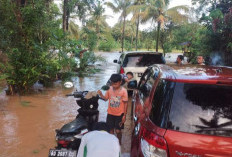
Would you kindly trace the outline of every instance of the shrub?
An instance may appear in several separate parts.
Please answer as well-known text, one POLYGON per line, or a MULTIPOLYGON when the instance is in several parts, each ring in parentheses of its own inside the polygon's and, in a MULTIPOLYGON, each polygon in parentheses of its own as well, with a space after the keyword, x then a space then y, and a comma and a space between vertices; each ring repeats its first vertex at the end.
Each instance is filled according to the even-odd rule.
POLYGON ((80 65, 78 69, 78 75, 82 77, 86 75, 88 75, 98 72, 96 71, 100 71, 93 65, 98 61, 106 62, 105 61, 105 59, 100 56, 97 56, 92 52, 87 51, 83 53, 83 57, 81 58, 80 59, 80 65))

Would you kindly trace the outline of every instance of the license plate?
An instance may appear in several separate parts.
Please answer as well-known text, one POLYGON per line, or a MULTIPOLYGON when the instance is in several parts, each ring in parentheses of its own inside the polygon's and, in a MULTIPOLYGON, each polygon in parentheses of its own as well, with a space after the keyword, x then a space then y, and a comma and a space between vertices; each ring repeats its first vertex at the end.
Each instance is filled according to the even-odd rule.
POLYGON ((138 73, 138 77, 142 77, 143 73, 138 73))
POLYGON ((63 150, 51 149, 49 151, 49 156, 47 157, 76 157, 77 155, 77 151, 71 150, 61 149, 63 150))

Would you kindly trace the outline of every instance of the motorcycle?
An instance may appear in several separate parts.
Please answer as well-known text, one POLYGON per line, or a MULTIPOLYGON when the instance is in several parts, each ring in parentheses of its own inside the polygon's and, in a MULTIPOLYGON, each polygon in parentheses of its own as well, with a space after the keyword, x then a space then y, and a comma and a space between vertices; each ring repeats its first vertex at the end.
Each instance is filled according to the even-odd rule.
POLYGON ((98 100, 101 99, 96 92, 82 91, 77 91, 72 94, 65 95, 68 96, 72 96, 75 98, 77 98, 76 102, 78 106, 80 106, 81 107, 77 110, 79 114, 78 114, 74 120, 68 123, 61 127, 61 129, 56 129, 56 139, 57 145, 54 149, 50 149, 49 152, 49 157, 76 157, 77 155, 78 149, 80 145, 81 139, 83 135, 92 130, 92 127, 94 123, 98 121, 99 113, 98 109, 99 103, 98 105, 98 100))

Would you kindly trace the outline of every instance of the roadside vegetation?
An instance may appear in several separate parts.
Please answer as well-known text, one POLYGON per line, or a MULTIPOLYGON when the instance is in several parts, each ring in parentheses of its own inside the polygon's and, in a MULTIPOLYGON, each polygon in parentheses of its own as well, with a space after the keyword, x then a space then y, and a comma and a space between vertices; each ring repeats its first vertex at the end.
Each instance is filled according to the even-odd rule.
POLYGON ((221 55, 224 60, 225 65, 232 65, 232 2, 228 0, 209 1, 207 0, 192 0, 194 9, 187 6, 177 6, 169 9, 169 0, 115 0, 106 3, 100 0, 62 0, 61 10, 52 0, 18 0, 14 1, 6 0, 0 0, 0 17, 1 21, 0 26, 0 80, 4 80, 7 84, 9 94, 22 93, 29 92, 32 86, 38 81, 47 85, 57 79, 62 79, 64 80, 73 75, 78 75, 82 77, 88 74, 100 71, 94 65, 95 62, 105 60, 97 55, 93 52, 100 51, 113 51, 148 50, 161 51, 165 54, 175 51, 184 52, 193 62, 196 55, 203 55, 206 57, 216 53, 221 55), (120 17, 117 24, 112 28, 107 24, 106 19, 111 17, 105 14, 105 7, 111 8, 114 13, 120 13, 120 17), (144 23, 152 25, 149 29, 141 30, 140 27, 144 23), (77 19, 81 22, 76 23, 77 19), (133 16, 129 19, 129 15, 133 16))

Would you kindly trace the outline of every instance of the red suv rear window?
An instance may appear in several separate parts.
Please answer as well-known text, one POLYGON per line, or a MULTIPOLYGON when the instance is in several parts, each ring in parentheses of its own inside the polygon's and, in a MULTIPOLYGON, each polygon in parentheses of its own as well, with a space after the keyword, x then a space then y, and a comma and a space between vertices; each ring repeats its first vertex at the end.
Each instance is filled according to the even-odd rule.
POLYGON ((156 92, 154 96, 153 106, 153 110, 150 117, 152 121, 161 127, 163 127, 174 130, 191 133, 195 133, 211 135, 222 136, 232 136, 232 86, 207 85, 203 84, 177 83, 162 80, 158 86, 156 92))

